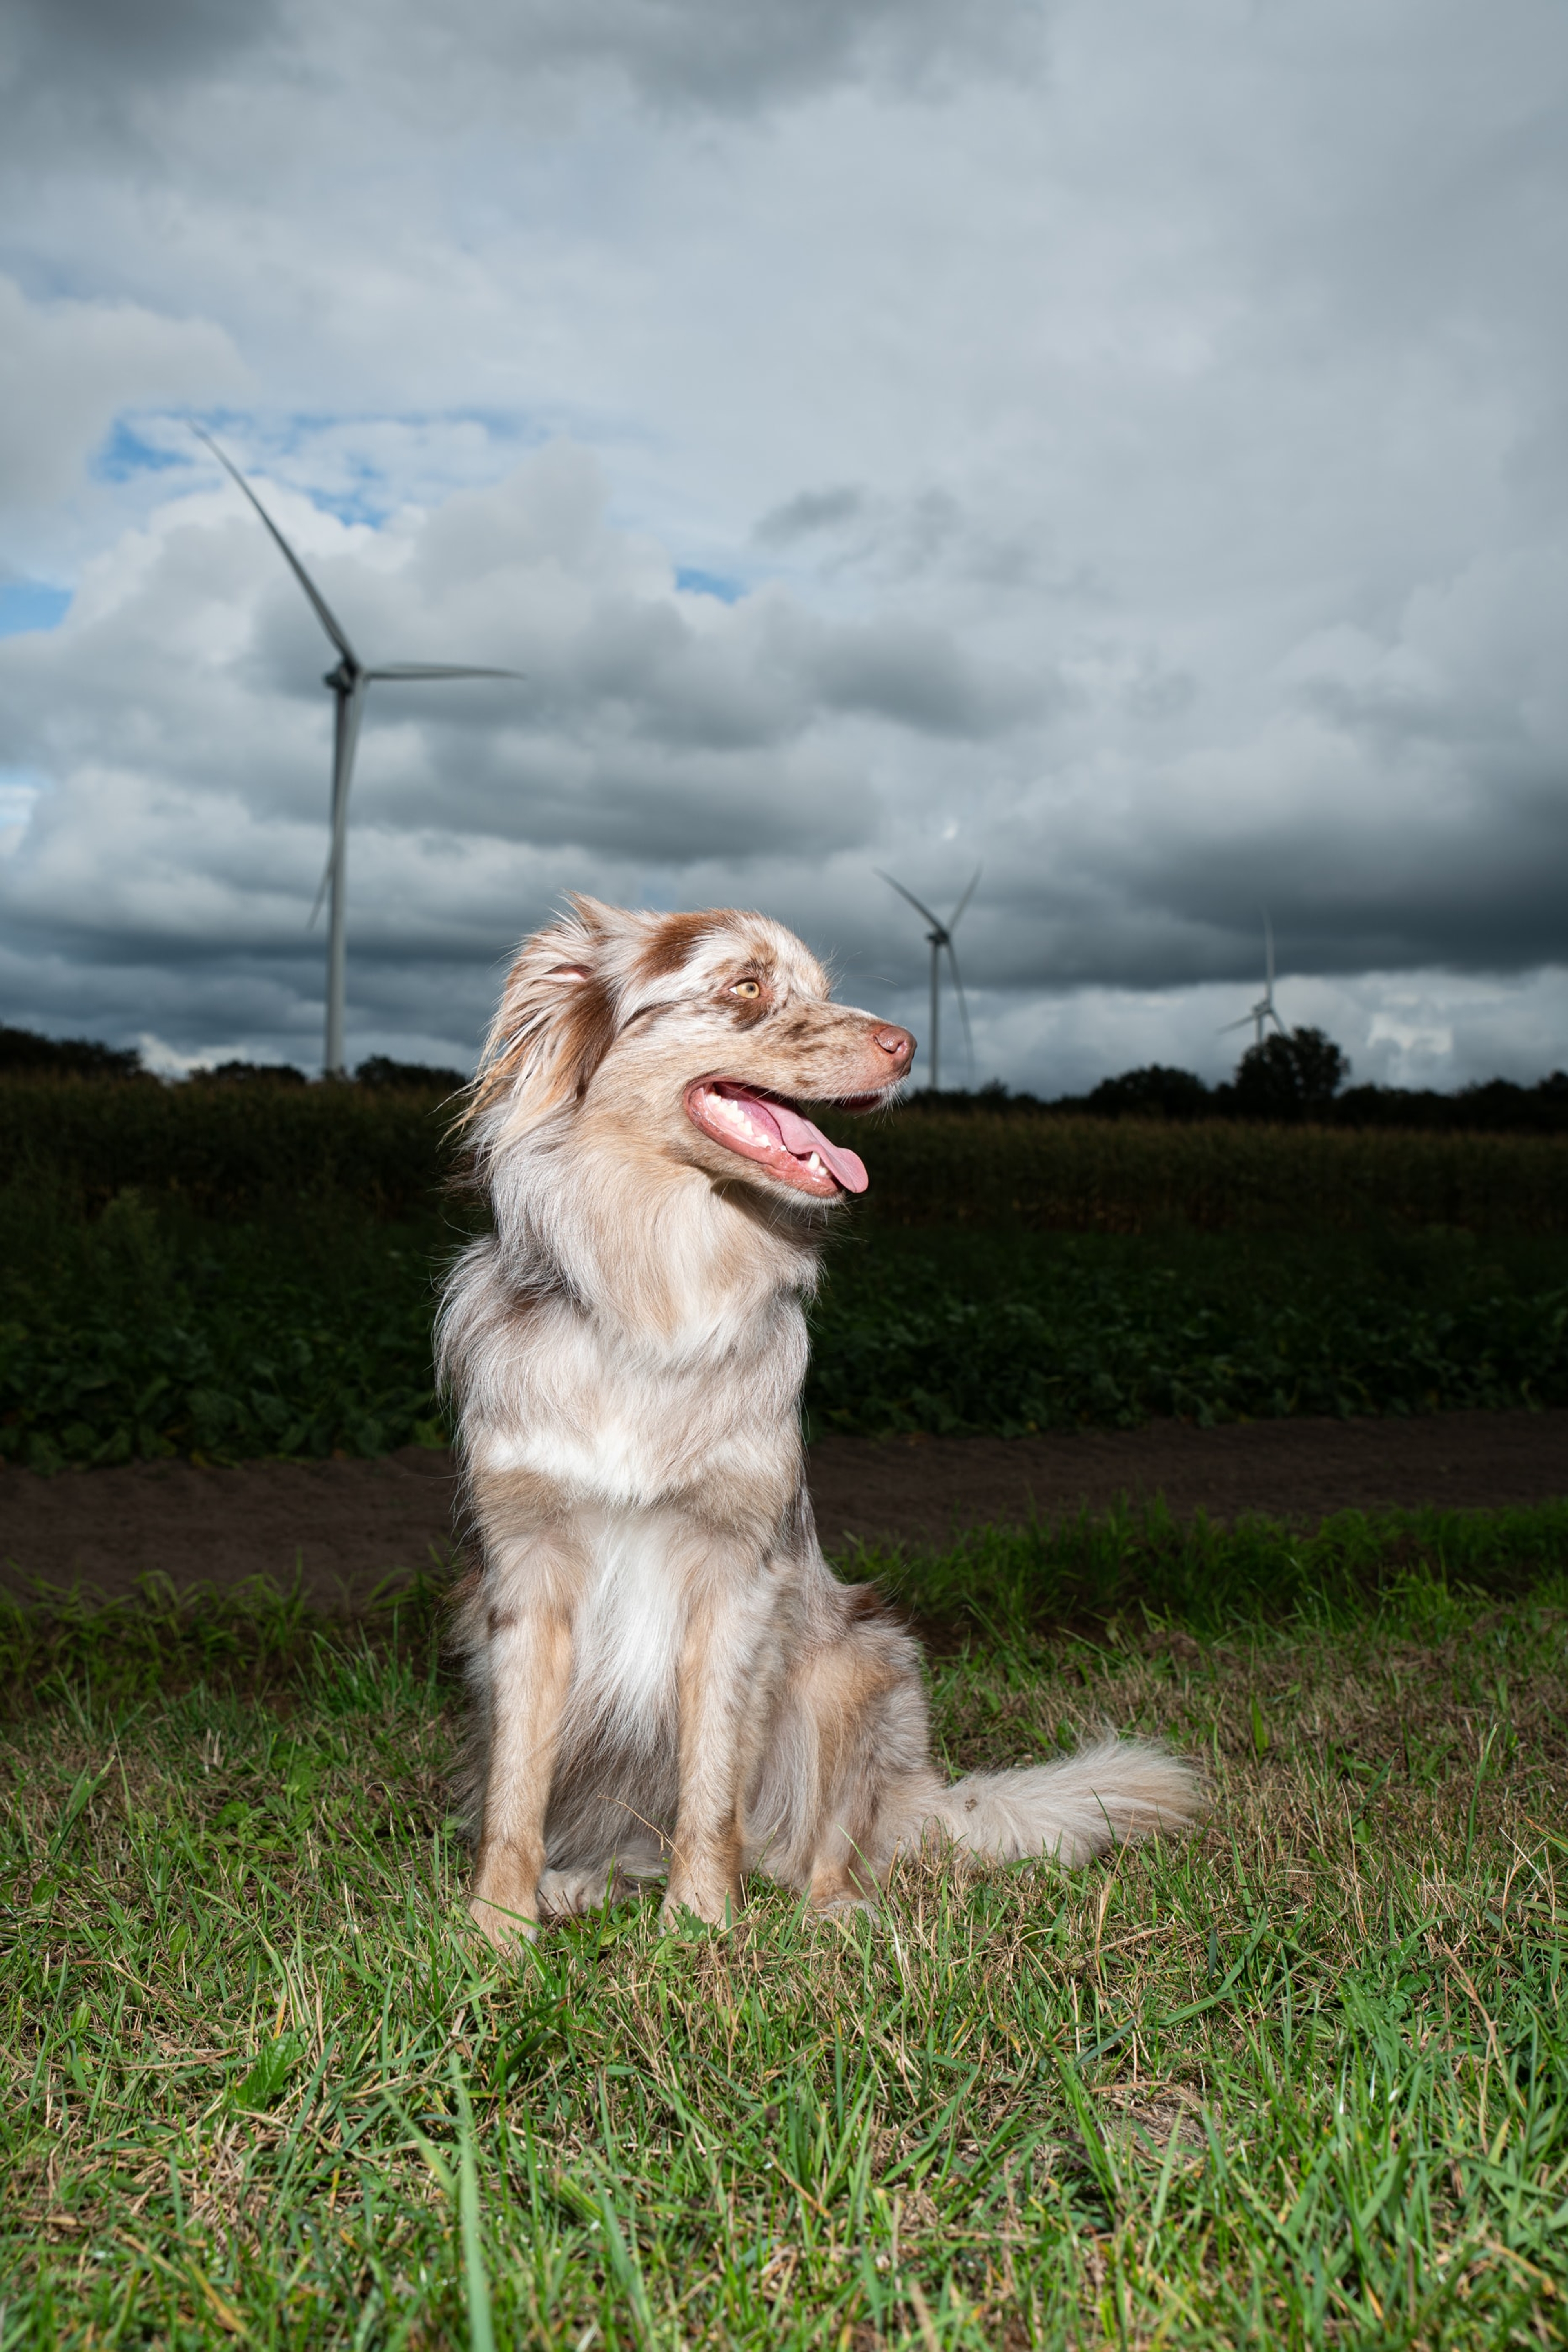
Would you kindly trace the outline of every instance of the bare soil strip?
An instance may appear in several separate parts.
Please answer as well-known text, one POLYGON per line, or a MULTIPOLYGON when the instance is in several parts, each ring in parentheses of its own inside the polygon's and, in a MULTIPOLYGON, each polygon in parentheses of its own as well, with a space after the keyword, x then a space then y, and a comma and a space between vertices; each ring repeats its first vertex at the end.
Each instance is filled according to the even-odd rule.
MULTIPOLYGON (((1206 1430, 1169 1422, 1123 1433, 1092 1431, 1012 1440, 826 1437, 811 1449, 810 1481, 823 1541, 833 1550, 851 1540, 946 1543, 969 1526, 1062 1517, 1160 1498, 1181 1518, 1202 1511, 1218 1521, 1255 1513, 1308 1525, 1339 1510, 1413 1507, 1497 1508, 1568 1496, 1568 1411, 1457 1412, 1408 1420, 1277 1420, 1206 1430)), ((315 1606, 350 1611, 387 1576, 449 1561, 454 1549, 455 1481, 448 1455, 410 1447, 380 1460, 252 1464, 221 1470, 172 1462, 39 1477, 14 1469, 0 1470, 0 1555, 5 1589, 26 1592, 36 1579, 120 1596, 152 1570, 176 1583, 230 1586, 259 1573, 288 1585, 298 1572, 315 1606)))

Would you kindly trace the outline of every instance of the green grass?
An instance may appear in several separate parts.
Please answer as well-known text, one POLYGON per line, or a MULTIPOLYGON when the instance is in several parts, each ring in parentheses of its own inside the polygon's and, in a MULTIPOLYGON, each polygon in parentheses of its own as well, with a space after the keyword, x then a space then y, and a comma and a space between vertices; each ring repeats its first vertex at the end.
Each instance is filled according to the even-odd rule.
POLYGON ((764 1888, 731 1938, 658 1929, 652 1902, 588 1920, 502 1966, 466 1928, 446 1790, 459 1726, 422 1592, 360 1628, 323 1626, 265 1591, 187 1606, 157 1591, 114 1612, 0 1625, 21 1703, 6 1748, 0 2346, 773 2346, 1531 2345, 1561 2341, 1568 2278, 1568 2044, 1563 2021, 1568 1769, 1563 1514, 1340 1523, 1311 1546, 1276 1530, 1180 1533, 1159 1520, 1016 1538, 1009 1605, 984 1553, 895 1561, 904 1592, 946 1629, 932 1683, 938 1739, 955 1767, 1019 1761, 1109 1721, 1166 1735, 1207 1765, 1215 1805, 1205 1833, 1082 1873, 905 1865, 882 1917, 815 1927, 764 1888))
MULTIPOLYGON (((1212 1422, 1293 1413, 1409 1412, 1445 1407, 1568 1404, 1568 1237, 1432 1233, 1365 1234, 937 1234, 860 1223, 834 1243, 829 1285, 816 1308, 808 1409, 814 1430, 1019 1433, 1087 1424, 1130 1426, 1164 1413, 1212 1422)), ((57 1191, 16 1185, 0 1196, 7 1248, 0 1277, 0 1455, 43 1471, 180 1453, 215 1462, 261 1455, 375 1454, 405 1444, 442 1444, 446 1428, 433 1384, 430 1337, 437 1270, 465 1230, 456 1211, 403 1225, 377 1220, 341 1197, 228 1223, 131 1191, 90 1220, 57 1191)))

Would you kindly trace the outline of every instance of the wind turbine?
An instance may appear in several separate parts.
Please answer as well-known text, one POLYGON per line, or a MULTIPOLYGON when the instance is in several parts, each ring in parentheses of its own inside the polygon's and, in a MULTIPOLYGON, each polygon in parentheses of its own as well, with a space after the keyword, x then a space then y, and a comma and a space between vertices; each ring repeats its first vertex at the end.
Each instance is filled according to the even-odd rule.
POLYGON ((952 936, 977 886, 982 868, 977 867, 946 924, 892 876, 877 868, 879 877, 889 883, 932 927, 926 936, 931 950, 930 982, 930 1091, 939 1091, 939 1044, 940 958, 946 950, 964 1027, 971 1079, 973 1075, 972 1032, 952 936))
POLYGON ((1270 920, 1265 908, 1263 915, 1265 947, 1265 987, 1263 995, 1248 1013, 1233 1023, 1223 1025, 1218 1034, 1225 1034, 1244 1027, 1249 1023, 1255 1024, 1255 1043, 1261 1046, 1267 1024, 1271 1020, 1278 1034, 1285 1034, 1285 1025, 1281 1019, 1274 1005, 1275 961, 1274 943, 1270 920))
POLYGON ((245 494, 292 571, 339 656, 338 664, 322 679, 336 698, 331 798, 331 839, 327 863, 308 921, 312 927, 329 889, 328 973, 323 1076, 343 1077, 346 1002, 346 865, 348 803, 366 695, 372 682, 414 682, 486 677, 519 677, 522 674, 509 669, 429 663, 398 663, 369 667, 361 662, 345 633, 301 562, 242 473, 207 431, 193 422, 192 428, 245 494))

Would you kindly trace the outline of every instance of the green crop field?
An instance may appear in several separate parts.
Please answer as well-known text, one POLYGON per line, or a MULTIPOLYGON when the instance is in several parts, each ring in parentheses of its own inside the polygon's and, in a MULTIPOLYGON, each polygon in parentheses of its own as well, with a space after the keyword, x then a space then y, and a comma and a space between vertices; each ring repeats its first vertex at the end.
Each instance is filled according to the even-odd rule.
POLYGON ((1480 2347, 1561 2343, 1568 2284, 1567 1512, 1483 1517, 1343 1521, 1316 1538, 1132 1522, 982 1538, 964 1555, 877 1561, 938 1633, 932 1684, 938 1742, 955 1768, 1019 1761, 1109 1722, 1163 1735, 1206 1764, 1213 1803, 1206 1832, 1069 1876, 1046 1864, 953 1876, 936 1856, 904 1863, 879 1915, 818 1927, 763 1886, 730 1937, 658 1927, 653 1901, 589 1918, 504 1964, 467 1927, 446 1791, 459 1720, 421 1592, 353 1630, 317 1622, 265 1591, 182 1602, 155 1590, 103 1613, 0 1617, 0 1659, 13 1700, 1 1841, 0 2346, 379 2347, 823 2346, 847 2351, 1253 2345, 1480 2347))
MULTIPOLYGON (((827 1122, 863 1154, 872 1180, 871 1202, 879 1223, 934 1228, 1139 1233, 1182 1225, 1208 1231, 1460 1227, 1479 1232, 1568 1233, 1568 1136, 1364 1131, 1249 1124, 1176 1124, 1061 1116, 950 1115, 915 1110, 876 1118, 827 1122)), ((455 1106, 416 1092, 345 1087, 185 1087, 0 1076, 0 1183, 63 1185, 91 1213, 130 1187, 220 1217, 336 1195, 383 1217, 424 1213, 453 1164, 444 1139, 455 1106)))
MULTIPOLYGON (((814 1316, 811 1426, 843 1431, 1020 1432, 1178 1414, 1199 1419, 1568 1402, 1568 1138, 1380 1133, 923 1112, 855 1129, 872 1173, 872 1194, 846 1218, 814 1316)), ((439 1267, 477 1219, 444 1141, 452 1108, 425 1095, 348 1087, 194 1087, 11 1077, 0 1085, 0 1456, 43 1471, 183 1453, 207 1460, 374 1453, 445 1438, 431 1373, 430 1330, 439 1267)))
MULTIPOLYGON (((817 1307, 808 1406, 816 1430, 1015 1433, 1092 1423, 1124 1427, 1166 1412, 1200 1419, 1568 1402, 1568 1236, 1451 1231, 1373 1234, 949 1234, 861 1220, 831 1249, 830 1280, 817 1307)), ((380 1453, 407 1443, 442 1444, 446 1430, 433 1386, 430 1335, 439 1264, 463 1239, 460 1206, 402 1223, 379 1220, 340 1194, 226 1218, 199 1215, 169 1193, 123 1192, 90 1219, 57 1189, 15 1181, 0 1197, 8 1251, 0 1272, 0 1456, 42 1470, 183 1453, 208 1460, 380 1453)))

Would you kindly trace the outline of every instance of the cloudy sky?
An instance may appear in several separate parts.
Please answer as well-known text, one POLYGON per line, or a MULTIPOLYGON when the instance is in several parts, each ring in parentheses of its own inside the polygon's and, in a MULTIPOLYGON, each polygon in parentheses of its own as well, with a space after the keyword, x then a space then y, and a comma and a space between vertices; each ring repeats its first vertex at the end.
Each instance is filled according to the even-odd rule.
MULTIPOLYGON (((1281 1012, 1328 1026, 1365 1077, 1438 1086, 1568 1064, 1568 20, 1559 0, 6 0, 0 61, 0 1021, 137 1042, 167 1069, 232 1053, 319 1063, 324 938, 306 926, 326 849, 330 647, 261 527, 187 427, 200 418, 248 470, 366 658, 487 662, 524 683, 375 688, 355 785, 350 862, 350 1054, 470 1059, 509 946, 570 887, 647 905, 760 904, 829 952, 852 997, 926 1027, 922 928, 877 868, 945 910, 983 869, 958 939, 976 1024, 976 1073, 1057 1092, 1154 1058, 1221 1075, 1242 1042, 1217 1033, 1257 995, 1265 905, 1279 938, 1281 1012)), ((965 1075, 950 1013, 945 1075, 965 1075)))

